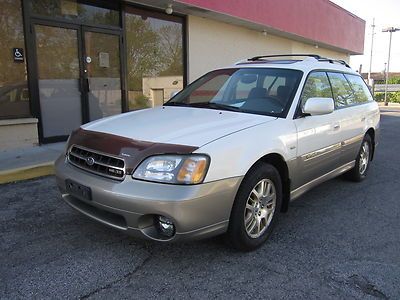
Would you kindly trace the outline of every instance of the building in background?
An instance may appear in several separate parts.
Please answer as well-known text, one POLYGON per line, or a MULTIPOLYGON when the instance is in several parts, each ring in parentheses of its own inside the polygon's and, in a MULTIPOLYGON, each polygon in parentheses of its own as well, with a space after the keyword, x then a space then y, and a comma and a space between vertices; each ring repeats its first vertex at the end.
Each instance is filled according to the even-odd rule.
POLYGON ((241 59, 262 54, 297 53, 313 53, 348 61, 350 55, 363 53, 365 22, 361 19, 327 0, 239 0, 235 1, 183 0, 168 1, 164 0, 112 1, 98 0, 0 0, 0 129, 0 150, 65 140, 72 130, 87 122, 126 111, 161 105, 175 92, 209 70, 232 64, 241 59))

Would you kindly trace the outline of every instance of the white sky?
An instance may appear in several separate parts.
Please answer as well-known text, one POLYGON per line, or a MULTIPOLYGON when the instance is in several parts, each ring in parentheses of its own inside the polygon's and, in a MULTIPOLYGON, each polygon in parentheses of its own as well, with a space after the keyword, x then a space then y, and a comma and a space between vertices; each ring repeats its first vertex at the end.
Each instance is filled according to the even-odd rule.
MULTIPOLYGON (((371 27, 373 18, 375 17, 375 31, 373 55, 372 72, 381 72, 384 68, 384 63, 387 62, 389 41, 389 33, 382 33, 382 29, 386 27, 395 27, 400 28, 400 0, 329 0, 360 17, 366 21, 365 43, 364 48, 364 55, 351 56, 350 65, 355 69, 359 69, 360 64, 363 64, 362 71, 367 73, 369 69, 369 64, 371 47, 372 29, 371 27)), ((400 31, 392 33, 392 43, 390 65, 390 72, 400 72, 400 31)))

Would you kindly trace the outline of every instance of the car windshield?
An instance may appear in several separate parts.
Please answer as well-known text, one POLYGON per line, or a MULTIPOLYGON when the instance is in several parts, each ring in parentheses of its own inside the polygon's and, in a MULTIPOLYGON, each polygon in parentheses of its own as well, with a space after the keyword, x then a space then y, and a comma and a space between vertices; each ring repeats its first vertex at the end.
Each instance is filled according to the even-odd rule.
POLYGON ((302 75, 302 71, 276 68, 236 68, 232 69, 226 69, 210 72, 191 84, 164 105, 171 106, 184 106, 224 110, 248 113, 267 115, 279 117, 285 117, 289 109, 298 86, 302 75))

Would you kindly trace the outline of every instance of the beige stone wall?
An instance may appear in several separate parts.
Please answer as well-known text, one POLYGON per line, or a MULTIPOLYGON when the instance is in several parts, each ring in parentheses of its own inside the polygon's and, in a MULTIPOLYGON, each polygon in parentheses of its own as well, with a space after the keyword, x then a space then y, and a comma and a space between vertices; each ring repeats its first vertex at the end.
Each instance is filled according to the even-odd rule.
POLYGON ((5 150, 21 148, 38 145, 38 137, 37 124, 38 120, 34 118, 29 118, 25 119, 0 120, 0 150, 5 150))
POLYGON ((315 49, 315 45, 306 44, 270 34, 264 35, 260 32, 242 27, 212 20, 193 16, 188 16, 188 53, 189 57, 188 70, 189 83, 205 73, 215 68, 228 66, 238 61, 252 56, 285 53, 314 53, 339 59, 349 60, 349 56, 345 53, 337 52, 319 47, 315 49))

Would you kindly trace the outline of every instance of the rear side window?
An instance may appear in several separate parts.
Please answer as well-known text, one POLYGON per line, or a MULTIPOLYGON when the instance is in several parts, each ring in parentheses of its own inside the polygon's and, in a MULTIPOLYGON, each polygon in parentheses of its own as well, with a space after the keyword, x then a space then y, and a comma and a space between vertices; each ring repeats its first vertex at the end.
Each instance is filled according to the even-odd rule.
POLYGON ((352 89, 349 83, 345 77, 344 74, 340 73, 332 73, 328 72, 329 79, 331 83, 333 95, 335 103, 335 108, 340 108, 357 104, 356 97, 355 97, 352 89))
POLYGON ((301 98, 301 105, 303 108, 307 99, 314 97, 332 98, 332 93, 328 78, 325 72, 314 72, 309 75, 305 84, 303 90, 301 98))
POLYGON ((361 104, 374 101, 370 91, 364 81, 360 76, 355 75, 345 74, 345 76, 349 82, 354 92, 355 98, 356 98, 356 102, 361 104))

